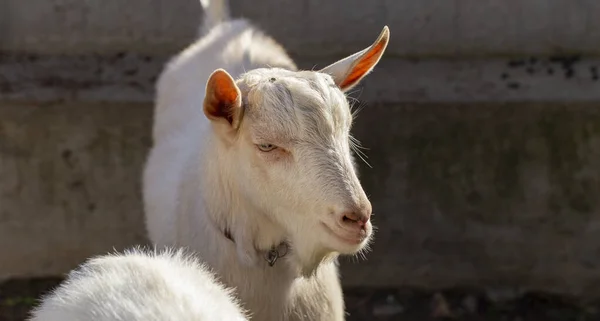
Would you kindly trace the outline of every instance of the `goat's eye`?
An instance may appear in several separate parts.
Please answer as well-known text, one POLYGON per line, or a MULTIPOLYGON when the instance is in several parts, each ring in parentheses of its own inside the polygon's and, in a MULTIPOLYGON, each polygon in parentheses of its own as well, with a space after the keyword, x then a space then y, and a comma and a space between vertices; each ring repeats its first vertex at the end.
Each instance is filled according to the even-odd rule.
POLYGON ((278 147, 272 144, 257 144, 257 147, 260 151, 265 152, 269 152, 277 148, 278 147))

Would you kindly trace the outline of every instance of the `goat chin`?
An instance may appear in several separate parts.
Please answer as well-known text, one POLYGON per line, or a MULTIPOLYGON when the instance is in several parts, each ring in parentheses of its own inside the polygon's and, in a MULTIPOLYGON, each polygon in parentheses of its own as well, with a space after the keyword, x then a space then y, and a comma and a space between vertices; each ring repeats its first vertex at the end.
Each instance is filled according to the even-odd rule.
POLYGON ((33 311, 30 321, 118 321, 122 320, 139 321, 189 320, 194 321, 230 320, 242 321, 248 318, 237 302, 234 291, 221 284, 205 265, 199 263, 194 257, 184 254, 182 250, 177 251, 168 249, 160 252, 135 249, 119 254, 100 256, 91 259, 69 274, 66 280, 54 291, 42 299, 41 305, 33 311))

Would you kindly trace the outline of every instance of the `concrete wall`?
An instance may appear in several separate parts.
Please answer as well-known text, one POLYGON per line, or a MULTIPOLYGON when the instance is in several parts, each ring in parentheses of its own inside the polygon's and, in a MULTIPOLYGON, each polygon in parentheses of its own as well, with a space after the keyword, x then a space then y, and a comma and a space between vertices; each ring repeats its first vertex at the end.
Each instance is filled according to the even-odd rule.
MULTIPOLYGON (((234 14, 252 17, 287 46, 303 67, 323 66, 370 43, 386 22, 393 32, 390 48, 380 67, 367 78, 362 89, 354 95, 366 104, 353 131, 365 144, 373 170, 363 166, 362 180, 372 199, 379 229, 368 262, 342 264, 345 285, 416 285, 430 287, 462 285, 523 287, 599 297, 600 217, 600 107, 599 60, 594 57, 600 30, 593 19, 600 11, 596 1, 449 1, 430 2, 401 0, 369 2, 351 0, 262 2, 234 0, 234 14), (587 55, 543 58, 557 53, 581 51, 587 55), (529 56, 503 58, 505 54, 529 56)), ((149 143, 154 79, 168 57, 195 35, 200 11, 195 0, 129 0, 126 5, 117 1, 31 0, 0 0, 0 135, 0 278, 61 274, 89 256, 145 242, 139 190, 141 168, 149 143)))
MULTIPOLYGON (((456 285, 515 286, 598 296, 600 275, 600 198, 600 104, 452 104, 424 103, 395 105, 372 104, 362 112, 355 127, 356 136, 367 146, 372 170, 363 165, 362 180, 374 204, 374 222, 379 227, 373 249, 365 263, 343 263, 344 283, 348 285, 415 285, 433 287, 456 285)), ((96 104, 66 103, 39 105, 4 103, 0 109, 0 237, 0 274, 5 277, 61 274, 91 255, 145 241, 139 191, 140 170, 148 146, 151 109, 149 104, 96 104)))
POLYGON ((75 103, 53 104, 1 103, 0 111, 0 277, 47 275, 61 275, 93 253, 102 253, 145 241, 139 191, 141 168, 149 142, 147 129, 151 123, 150 105, 95 105, 75 103))
POLYGON ((433 287, 461 285, 520 287, 589 295, 589 299, 599 295, 600 265, 600 105, 596 103, 510 103, 460 104, 423 103, 395 105, 371 105, 359 118, 356 134, 369 148, 370 161, 376 167, 363 170, 362 180, 375 205, 375 222, 380 226, 372 253, 360 269, 348 268, 346 282, 354 284, 364 283, 373 285, 410 284, 433 287))
MULTIPOLYGON (((389 48, 389 55, 436 56, 507 54, 520 55, 570 52, 597 53, 600 40, 600 2, 592 0, 467 0, 453 1, 439 0, 429 1, 407 0, 263 0, 259 1, 231 0, 233 15, 251 18, 271 33, 292 52, 302 56, 331 55, 365 46, 374 38, 385 23, 391 27, 393 40, 389 48)), ((1 0, 0 5, 0 49, 34 52, 102 52, 118 50, 135 50, 154 53, 158 51, 169 52, 186 44, 195 34, 201 13, 197 0, 131 0, 123 1, 41 0, 1 0)))

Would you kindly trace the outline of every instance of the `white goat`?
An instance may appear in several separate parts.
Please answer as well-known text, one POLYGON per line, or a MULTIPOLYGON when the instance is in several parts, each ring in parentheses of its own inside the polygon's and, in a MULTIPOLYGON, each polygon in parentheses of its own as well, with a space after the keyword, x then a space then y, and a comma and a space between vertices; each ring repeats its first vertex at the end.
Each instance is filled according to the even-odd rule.
POLYGON ((202 37, 170 61, 158 80, 153 132, 153 145, 143 174, 143 195, 149 239, 158 245, 185 246, 197 252, 228 286, 235 287, 242 304, 256 320, 344 320, 344 307, 337 267, 337 254, 355 255, 366 247, 371 238, 371 205, 357 177, 351 154, 352 142, 349 132, 353 117, 344 93, 357 84, 378 63, 388 44, 389 31, 386 26, 373 45, 319 71, 299 71, 281 46, 243 19, 229 20, 226 0, 203 0, 205 20, 202 37))
POLYGON ((138 251, 129 251, 124 254, 102 256, 91 259, 76 270, 72 271, 64 282, 52 293, 43 299, 41 305, 33 311, 30 321, 178 321, 184 320, 195 321, 205 321, 224 320, 239 321, 248 320, 238 304, 232 291, 220 284, 209 270, 191 257, 184 255, 180 250, 157 253, 138 251))

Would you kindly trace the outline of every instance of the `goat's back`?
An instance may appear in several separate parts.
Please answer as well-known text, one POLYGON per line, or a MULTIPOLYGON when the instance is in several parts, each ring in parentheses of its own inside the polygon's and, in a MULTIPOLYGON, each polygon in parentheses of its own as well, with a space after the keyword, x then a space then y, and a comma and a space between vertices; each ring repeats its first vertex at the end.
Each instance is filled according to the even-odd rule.
POLYGON ((137 250, 118 255, 101 256, 90 260, 77 269, 71 272, 65 281, 51 294, 43 298, 41 305, 33 311, 30 321, 151 321, 183 320, 196 321, 221 320, 247 320, 232 293, 218 282, 209 270, 190 257, 185 256, 182 252, 165 251, 161 253, 142 252, 137 250))
POLYGON ((255 27, 248 21, 244 19, 236 19, 218 24, 204 35, 180 53, 172 58, 160 75, 157 84, 156 102, 153 135, 155 141, 168 137, 174 132, 186 127, 191 122, 196 122, 193 127, 199 126, 198 120, 202 119, 207 123, 202 111, 205 89, 209 76, 217 69, 222 68, 235 78, 252 69, 267 67, 277 67, 292 70, 298 69, 295 64, 282 47, 278 43, 255 27))

